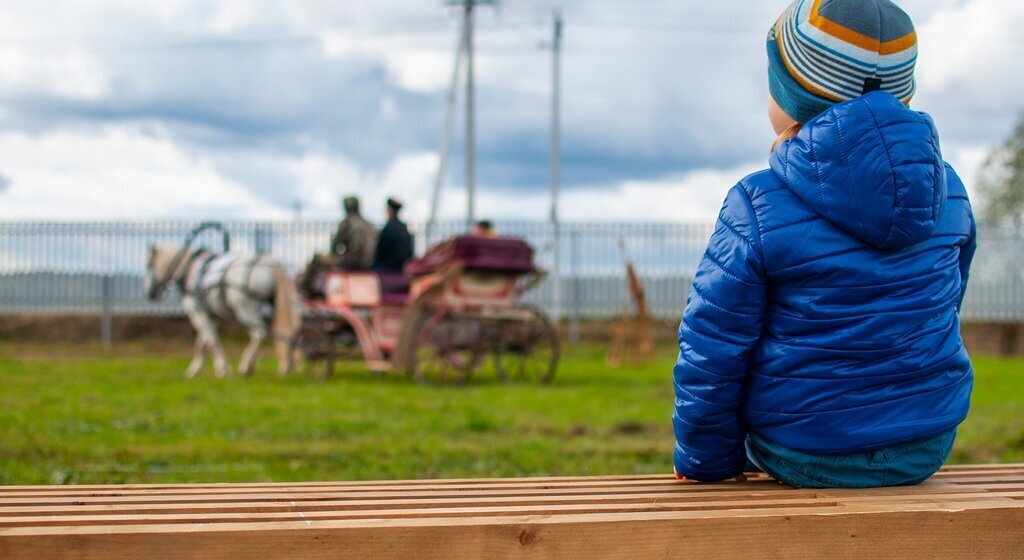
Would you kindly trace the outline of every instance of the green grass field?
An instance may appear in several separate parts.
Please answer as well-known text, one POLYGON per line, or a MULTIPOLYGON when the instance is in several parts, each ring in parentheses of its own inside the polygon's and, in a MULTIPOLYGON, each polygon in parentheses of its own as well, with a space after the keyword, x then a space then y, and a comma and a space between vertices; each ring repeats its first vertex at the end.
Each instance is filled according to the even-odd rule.
MULTIPOLYGON (((172 353, 156 342, 118 346, 113 353, 91 348, 0 343, 0 484, 257 481, 653 473, 671 472, 671 352, 668 348, 654 366, 608 370, 599 346, 570 350, 553 385, 546 387, 501 384, 488 372, 464 388, 423 388, 397 376, 373 377, 354 365, 325 383, 305 377, 277 378, 267 358, 254 378, 217 380, 208 372, 191 381, 183 379, 188 348, 172 353)), ((971 417, 962 428, 954 456, 956 462, 1024 462, 1024 359, 976 358, 977 383, 971 417)))

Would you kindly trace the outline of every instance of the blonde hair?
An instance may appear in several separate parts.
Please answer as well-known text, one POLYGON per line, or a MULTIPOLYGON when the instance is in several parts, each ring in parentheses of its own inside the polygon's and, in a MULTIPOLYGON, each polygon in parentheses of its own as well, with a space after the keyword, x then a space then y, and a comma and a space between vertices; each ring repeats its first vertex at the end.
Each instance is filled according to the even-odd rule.
POLYGON ((802 129, 802 123, 795 123, 783 131, 782 131, 774 141, 771 147, 770 153, 772 153, 783 143, 797 136, 802 129))

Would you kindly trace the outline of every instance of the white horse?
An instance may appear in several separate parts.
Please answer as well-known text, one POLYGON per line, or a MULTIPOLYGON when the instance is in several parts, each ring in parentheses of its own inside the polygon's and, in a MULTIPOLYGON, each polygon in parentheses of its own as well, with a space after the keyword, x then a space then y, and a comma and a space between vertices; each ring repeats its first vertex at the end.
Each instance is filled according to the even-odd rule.
POLYGON ((251 340, 241 356, 239 371, 245 375, 251 374, 262 343, 270 335, 261 311, 263 304, 273 304, 273 338, 279 359, 279 374, 287 374, 293 371, 293 359, 289 342, 301 324, 295 288, 284 267, 269 256, 216 255, 202 249, 178 246, 152 246, 148 252, 145 289, 150 300, 156 301, 169 285, 175 284, 180 288, 184 310, 197 333, 193 359, 185 374, 191 379, 203 368, 204 350, 212 353, 217 378, 230 375, 230 367, 218 335, 216 316, 247 328, 251 340))

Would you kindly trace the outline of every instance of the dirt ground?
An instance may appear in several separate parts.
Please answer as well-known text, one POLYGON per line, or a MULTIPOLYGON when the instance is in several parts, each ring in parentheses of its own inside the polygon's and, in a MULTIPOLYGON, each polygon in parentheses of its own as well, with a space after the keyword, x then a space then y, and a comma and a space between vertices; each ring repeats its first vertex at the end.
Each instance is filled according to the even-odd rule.
MULTIPOLYGON (((40 348, 43 353, 50 342, 61 342, 65 351, 75 351, 76 346, 91 354, 103 348, 100 344, 100 318, 95 316, 68 316, 44 315, 40 316, 0 316, 0 341, 13 342, 30 354, 32 348, 40 348)), ((141 348, 156 355, 172 352, 180 353, 182 347, 191 345, 195 334, 185 318, 147 317, 114 317, 112 333, 115 345, 119 342, 142 343, 129 345, 133 351, 141 348)), ((971 353, 983 355, 1012 356, 1024 356, 1024 324, 965 323, 962 328, 965 343, 971 353)), ((593 343, 608 343, 611 331, 608 321, 583 321, 580 327, 581 340, 593 343)), ((654 328, 659 344, 668 344, 674 341, 677 327, 675 322, 659 321, 654 328)), ((227 344, 243 343, 247 335, 240 329, 226 325, 223 329, 223 338, 227 344)))

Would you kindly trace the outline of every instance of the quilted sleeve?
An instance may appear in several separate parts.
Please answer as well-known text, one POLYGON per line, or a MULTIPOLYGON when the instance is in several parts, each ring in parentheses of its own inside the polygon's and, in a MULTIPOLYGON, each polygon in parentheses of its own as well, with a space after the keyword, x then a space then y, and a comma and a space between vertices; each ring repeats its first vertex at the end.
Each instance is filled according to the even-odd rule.
POLYGON ((958 221, 963 227, 966 238, 959 248, 960 297, 957 306, 958 313, 961 310, 967 287, 971 265, 977 248, 976 234, 977 236, 976 224, 967 191, 958 175, 950 165, 946 164, 947 187, 949 192, 947 203, 958 203, 962 205, 962 213, 958 221))
POLYGON ((757 227, 750 200, 741 185, 730 190, 719 217, 716 227, 695 276, 680 326, 678 338, 680 351, 674 370, 675 407, 673 417, 675 437, 674 465, 677 473, 691 479, 711 482, 733 477, 741 473, 746 462, 744 446, 746 428, 741 417, 741 407, 751 352, 761 337, 766 309, 767 289, 757 227))
POLYGON ((972 214, 970 218, 970 231, 969 236, 965 244, 960 247, 959 267, 961 282, 960 299, 957 306, 958 313, 962 306, 964 298, 966 294, 971 264, 977 247, 976 234, 976 225, 972 214))

